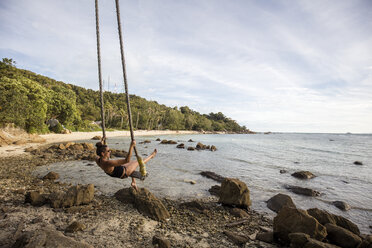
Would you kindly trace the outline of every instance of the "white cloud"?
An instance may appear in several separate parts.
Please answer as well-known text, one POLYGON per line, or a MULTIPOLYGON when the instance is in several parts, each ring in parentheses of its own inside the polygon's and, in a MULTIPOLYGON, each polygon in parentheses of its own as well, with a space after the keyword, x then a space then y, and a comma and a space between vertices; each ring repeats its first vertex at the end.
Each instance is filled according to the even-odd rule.
MULTIPOLYGON (((172 106, 187 105, 196 110, 205 113, 221 111, 226 115, 254 130, 321 132, 372 132, 372 118, 370 114, 372 107, 372 75, 371 70, 372 50, 371 17, 367 14, 372 8, 368 1, 308 1, 289 2, 283 1, 268 2, 256 1, 201 1, 181 2, 164 0, 159 1, 122 1, 121 8, 125 45, 125 51, 130 92, 172 106)), ((36 1, 3 1, 0 5, 0 54, 4 57, 13 56, 20 66, 71 83, 94 89, 98 89, 95 35, 94 4, 89 2, 34 0, 36 1)), ((112 2, 100 1, 101 35, 103 75, 105 82, 110 75, 111 90, 115 84, 122 86, 121 66, 114 7, 112 2)))

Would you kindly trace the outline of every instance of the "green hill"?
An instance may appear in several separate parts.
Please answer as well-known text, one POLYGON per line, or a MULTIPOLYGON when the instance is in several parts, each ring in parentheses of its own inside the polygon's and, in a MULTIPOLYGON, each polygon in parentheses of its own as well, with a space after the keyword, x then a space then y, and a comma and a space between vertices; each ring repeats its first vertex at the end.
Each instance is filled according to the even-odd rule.
MULTIPOLYGON (((100 111, 99 91, 88 89, 58 81, 26 70, 16 68, 13 60, 4 58, 0 65, 0 124, 12 123, 32 133, 44 133, 49 131, 46 121, 53 118, 58 119, 61 124, 74 131, 79 130, 91 130, 99 128, 92 122, 101 120, 100 111)), ((220 113, 200 114, 186 106, 178 108, 171 108, 153 101, 149 101, 138 96, 130 95, 133 124, 136 129, 159 130, 167 129, 174 130, 191 130, 244 132, 248 131, 245 126, 241 126, 235 121, 220 113)), ((128 116, 126 110, 126 99, 124 93, 119 93, 104 92, 106 127, 114 129, 128 129, 128 116)))

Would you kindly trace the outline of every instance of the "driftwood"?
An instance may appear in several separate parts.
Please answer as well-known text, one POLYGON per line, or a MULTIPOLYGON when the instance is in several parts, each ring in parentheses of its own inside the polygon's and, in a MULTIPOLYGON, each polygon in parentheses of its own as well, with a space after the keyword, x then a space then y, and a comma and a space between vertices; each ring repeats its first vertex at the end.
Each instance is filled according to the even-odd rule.
POLYGON ((227 227, 231 227, 246 223, 246 222, 250 221, 250 218, 245 218, 243 219, 242 219, 238 221, 232 222, 225 225, 227 227))

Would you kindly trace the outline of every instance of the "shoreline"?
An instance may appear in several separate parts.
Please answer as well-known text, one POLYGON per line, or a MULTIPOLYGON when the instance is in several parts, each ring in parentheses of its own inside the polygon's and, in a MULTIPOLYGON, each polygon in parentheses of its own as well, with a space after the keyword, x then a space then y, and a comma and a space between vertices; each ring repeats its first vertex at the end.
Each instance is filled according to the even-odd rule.
MULTIPOLYGON (((42 146, 50 144, 68 142, 87 140, 91 140, 95 136, 102 136, 102 131, 95 131, 93 132, 73 132, 69 134, 60 134, 52 133, 41 135, 37 135, 45 142, 31 143, 27 143, 7 145, 0 146, 0 158, 10 156, 16 156, 26 154, 25 149, 30 148, 35 149, 42 146)), ((149 130, 151 131, 143 130, 134 131, 134 137, 138 136, 141 137, 145 136, 168 135, 199 134, 203 134, 202 132, 194 131, 188 131, 182 130, 178 131, 168 130, 149 130)), ((107 131, 106 135, 108 139, 114 137, 130 137, 130 131, 107 131)))
POLYGON ((69 208, 53 208, 48 204, 41 206, 35 206, 25 203, 25 196, 30 192, 38 192, 44 195, 52 194, 56 192, 66 192, 73 185, 35 176, 32 172, 39 166, 47 165, 58 160, 64 161, 74 159, 58 155, 53 151, 45 147, 27 154, 4 158, 0 160, 0 219, 3 227, 0 243, 0 247, 10 247, 29 235, 35 238, 39 238, 46 234, 51 235, 51 239, 58 237, 60 245, 64 246, 63 242, 79 242, 78 247, 152 247, 154 237, 159 236, 170 241, 172 247, 242 247, 235 243, 225 232, 243 233, 246 237, 254 235, 244 241, 249 243, 251 247, 278 247, 274 245, 268 245, 254 238, 261 229, 268 230, 272 228, 272 220, 268 219, 254 210, 247 210, 245 219, 232 213, 230 208, 218 205, 218 199, 213 196, 188 202, 184 199, 172 200, 165 197, 158 198, 170 212, 170 218, 164 221, 156 221, 140 213, 132 204, 122 203, 117 198, 103 195, 98 192, 94 192, 94 199, 87 205, 74 206, 69 208), (81 228, 71 232, 66 230, 75 222, 79 223, 81 228), (241 224, 233 224, 243 220, 241 224))

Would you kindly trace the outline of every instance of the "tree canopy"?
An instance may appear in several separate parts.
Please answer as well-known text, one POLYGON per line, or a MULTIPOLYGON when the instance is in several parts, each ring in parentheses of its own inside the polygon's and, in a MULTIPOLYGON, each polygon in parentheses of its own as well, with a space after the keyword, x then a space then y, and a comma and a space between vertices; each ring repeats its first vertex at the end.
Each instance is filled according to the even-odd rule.
MULTIPOLYGON (((26 70, 15 68, 16 62, 12 59, 4 58, 0 65, 0 124, 13 123, 29 132, 45 133, 49 131, 46 122, 50 119, 56 119, 67 128, 74 130, 84 130, 99 129, 97 125, 93 124, 94 121, 101 121, 99 92, 74 85, 61 82, 26 70)), ((130 95, 133 125, 136 129, 157 130, 169 129, 174 130, 191 130, 244 132, 248 131, 245 126, 241 126, 235 121, 227 117, 222 113, 201 114, 185 106, 178 108, 165 106, 154 101, 150 101, 135 95, 130 95)), ((129 128, 125 94, 121 93, 104 92, 105 122, 106 128, 125 129, 129 128)))

